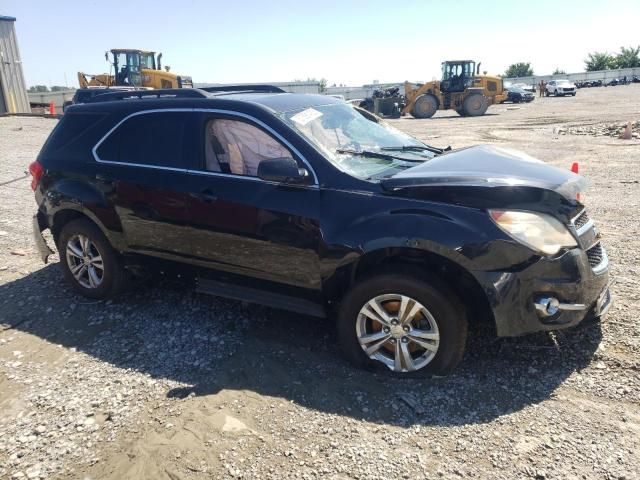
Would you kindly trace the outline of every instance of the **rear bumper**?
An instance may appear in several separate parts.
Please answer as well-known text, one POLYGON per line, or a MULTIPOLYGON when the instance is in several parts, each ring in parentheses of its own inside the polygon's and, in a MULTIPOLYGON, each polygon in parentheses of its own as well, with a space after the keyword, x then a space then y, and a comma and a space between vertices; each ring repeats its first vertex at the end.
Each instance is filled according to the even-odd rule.
POLYGON ((561 329, 575 326, 586 318, 604 315, 612 303, 608 265, 600 265, 596 274, 590 265, 586 253, 578 247, 566 252, 558 258, 543 258, 519 272, 472 272, 484 289, 494 316, 498 336, 517 336, 529 333, 561 329), (543 316, 535 304, 546 298, 555 298, 563 307, 550 316, 543 316))
POLYGON ((46 264, 50 255, 54 254, 54 252, 48 245, 41 232, 48 227, 44 218, 44 216, 40 211, 37 214, 33 216, 32 222, 34 242, 42 261, 46 264))

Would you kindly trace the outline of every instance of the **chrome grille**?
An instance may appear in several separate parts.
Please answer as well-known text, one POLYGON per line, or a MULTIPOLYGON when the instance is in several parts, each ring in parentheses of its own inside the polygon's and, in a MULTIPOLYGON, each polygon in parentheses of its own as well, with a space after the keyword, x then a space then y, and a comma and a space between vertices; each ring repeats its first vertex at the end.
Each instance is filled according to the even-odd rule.
POLYGON ((589 263, 592 268, 599 266, 603 261, 605 257, 604 250, 599 242, 593 246, 586 251, 589 263))
POLYGON ((585 208, 575 219, 574 217, 573 223, 577 231, 578 230, 580 229, 589 222, 589 217, 585 208))

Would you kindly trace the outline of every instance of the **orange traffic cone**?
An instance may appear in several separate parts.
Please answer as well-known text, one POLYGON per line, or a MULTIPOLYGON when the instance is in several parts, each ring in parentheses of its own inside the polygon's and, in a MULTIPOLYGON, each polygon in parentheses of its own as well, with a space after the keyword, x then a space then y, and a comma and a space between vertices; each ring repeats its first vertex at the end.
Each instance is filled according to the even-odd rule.
POLYGON ((55 115, 55 105, 53 101, 51 101, 49 105, 49 114, 51 115, 55 115))

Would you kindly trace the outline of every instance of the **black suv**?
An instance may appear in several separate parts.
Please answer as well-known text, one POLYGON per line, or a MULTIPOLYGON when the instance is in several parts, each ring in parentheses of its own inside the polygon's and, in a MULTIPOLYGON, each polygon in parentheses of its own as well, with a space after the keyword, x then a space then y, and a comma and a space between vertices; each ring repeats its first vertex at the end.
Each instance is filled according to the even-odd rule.
POLYGON ((167 261, 196 281, 198 290, 320 317, 337 318, 339 341, 347 357, 359 366, 385 366, 395 372, 449 373, 463 357, 468 323, 489 318, 500 337, 574 326, 588 316, 601 316, 610 304, 607 257, 594 224, 577 198, 585 183, 582 177, 505 148, 483 146, 447 151, 432 147, 383 123, 370 113, 328 96, 283 93, 274 87, 230 88, 111 93, 69 108, 30 167, 38 208, 33 230, 44 261, 51 252, 40 232, 48 228, 56 242, 64 275, 80 294, 100 299, 115 295, 126 286, 128 276, 167 261))

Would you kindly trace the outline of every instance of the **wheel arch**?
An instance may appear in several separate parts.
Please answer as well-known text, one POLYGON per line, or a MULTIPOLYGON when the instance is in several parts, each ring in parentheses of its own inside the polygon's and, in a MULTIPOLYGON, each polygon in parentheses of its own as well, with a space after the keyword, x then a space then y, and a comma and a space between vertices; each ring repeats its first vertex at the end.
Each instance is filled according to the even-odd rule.
POLYGON ((350 287, 362 279, 379 273, 395 271, 406 271, 413 275, 422 271, 426 275, 434 275, 451 289, 462 299, 470 323, 487 323, 495 327, 495 319, 487 297, 481 285, 467 269, 453 260, 442 255, 429 250, 407 247, 389 247, 369 251, 350 263, 339 268, 335 273, 331 281, 325 283, 325 296, 332 303, 338 304, 350 287))
POLYGON ((100 219, 91 211, 78 205, 66 205, 58 209, 51 217, 50 229, 56 245, 57 245, 60 233, 65 225, 72 221, 79 219, 86 219, 97 226, 112 244, 112 240, 108 230, 100 219))

